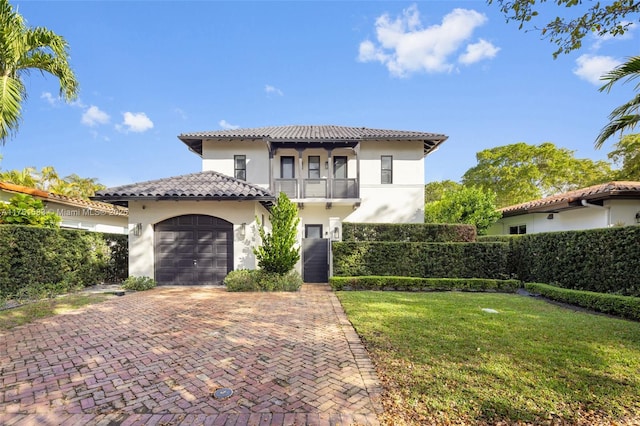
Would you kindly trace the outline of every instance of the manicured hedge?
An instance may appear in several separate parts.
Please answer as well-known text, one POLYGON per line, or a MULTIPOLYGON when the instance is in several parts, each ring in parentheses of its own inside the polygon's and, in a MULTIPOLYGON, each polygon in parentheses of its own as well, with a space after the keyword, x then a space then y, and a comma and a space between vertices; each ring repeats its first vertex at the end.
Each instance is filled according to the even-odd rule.
POLYGON ((471 242, 476 240, 476 230, 473 225, 457 224, 397 224, 375 223, 352 223, 344 222, 342 225, 343 241, 348 241, 361 242, 365 241, 410 242, 471 242))
POLYGON ((548 283, 572 289, 633 296, 640 296, 640 227, 628 226, 593 230, 532 234, 511 240, 513 273, 524 282, 539 282, 548 283))
POLYGON ((117 282, 126 278, 128 266, 127 235, 104 234, 78 230, 42 228, 16 225, 0 225, 0 295, 15 294, 20 288, 42 284, 53 284, 64 283, 84 286, 104 282, 117 282))
POLYGON ((640 298, 636 297, 625 296, 567 289, 540 283, 528 283, 524 286, 529 292, 539 294, 554 300, 586 308, 600 312, 640 321, 640 298))
POLYGON ((337 242, 333 245, 333 266, 334 276, 392 276, 448 278, 479 278, 502 279, 510 278, 509 267, 509 245, 505 243, 434 243, 386 242, 337 242))
POLYGON ((514 239, 517 238, 521 237, 521 235, 483 235, 477 237, 477 241, 480 242, 509 242, 514 239))
POLYGON ((334 290, 386 290, 409 291, 485 291, 507 292, 512 293, 517 291, 520 286, 520 282, 516 280, 504 280, 469 278, 427 278, 405 277, 383 276, 360 276, 358 277, 334 277, 330 278, 329 283, 334 290))

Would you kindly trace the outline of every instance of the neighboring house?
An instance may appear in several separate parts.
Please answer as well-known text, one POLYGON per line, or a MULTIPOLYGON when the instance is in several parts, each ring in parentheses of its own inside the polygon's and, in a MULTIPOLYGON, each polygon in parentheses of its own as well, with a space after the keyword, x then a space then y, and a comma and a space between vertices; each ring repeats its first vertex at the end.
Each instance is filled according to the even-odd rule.
POLYGON ((640 182, 616 181, 580 189, 500 209, 504 216, 487 231, 489 235, 537 233, 557 231, 580 230, 616 226, 635 225, 640 223, 640 182))
POLYGON ((62 219, 60 226, 66 228, 82 229, 96 232, 126 234, 128 230, 128 208, 97 201, 71 197, 6 182, 0 182, 0 202, 7 202, 16 194, 26 194, 42 201, 47 212, 53 212, 59 215, 62 219))
POLYGON ((448 138, 443 134, 334 126, 283 126, 181 134, 178 138, 202 159, 203 172, 110 188, 97 193, 94 199, 129 206, 130 248, 130 275, 154 277, 161 284, 219 284, 229 271, 242 268, 255 269, 257 263, 252 250, 259 242, 257 227, 261 223, 268 227, 269 208, 279 193, 283 192, 298 205, 300 218, 299 232, 302 260, 298 267, 306 282, 326 282, 328 278, 328 240, 340 240, 342 221, 362 222, 422 223, 424 214, 424 158, 448 138))

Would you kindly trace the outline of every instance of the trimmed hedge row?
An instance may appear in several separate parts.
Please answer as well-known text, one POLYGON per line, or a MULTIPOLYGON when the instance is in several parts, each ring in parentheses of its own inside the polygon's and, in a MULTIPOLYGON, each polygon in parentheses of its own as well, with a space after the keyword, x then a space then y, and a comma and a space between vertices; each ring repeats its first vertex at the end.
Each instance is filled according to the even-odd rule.
POLYGON ((627 296, 623 296, 586 291, 573 290, 540 283, 526 283, 525 288, 532 293, 536 293, 557 301, 579 306, 603 313, 619 316, 633 320, 640 321, 640 298, 627 296))
POLYGON ((344 222, 342 225, 343 241, 349 241, 360 242, 364 241, 411 242, 472 242, 476 240, 476 229, 473 225, 459 224, 397 224, 375 223, 352 223, 344 222))
POLYGON ((511 272, 524 282, 540 282, 553 284, 566 288, 604 293, 613 293, 630 296, 640 296, 640 227, 629 226, 592 230, 548 233, 524 235, 510 241, 513 266, 511 272))
POLYGON ((128 239, 126 235, 106 234, 77 230, 44 228, 16 225, 0 225, 0 295, 15 295, 21 288, 49 284, 64 284, 85 286, 103 282, 117 282, 126 278, 128 267, 128 239))
POLYGON ((516 280, 504 280, 469 278, 426 278, 406 277, 384 276, 361 276, 357 277, 334 277, 330 278, 329 283, 334 291, 346 290, 382 290, 411 291, 489 291, 515 293, 520 286, 520 282, 516 280))
POLYGON ((398 276, 430 278, 473 278, 506 279, 510 278, 509 264, 509 245, 505 243, 433 243, 385 242, 335 242, 333 246, 333 266, 334 276, 398 276))

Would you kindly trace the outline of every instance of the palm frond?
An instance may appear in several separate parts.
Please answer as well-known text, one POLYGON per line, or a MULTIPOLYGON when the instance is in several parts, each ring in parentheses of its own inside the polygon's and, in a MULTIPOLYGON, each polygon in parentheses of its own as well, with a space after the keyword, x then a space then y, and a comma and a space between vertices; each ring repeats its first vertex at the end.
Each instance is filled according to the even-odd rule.
POLYGON ((632 115, 626 115, 620 116, 615 119, 611 120, 609 124, 602 129, 599 135, 596 140, 595 144, 596 148, 600 148, 608 138, 619 132, 622 132, 626 130, 631 130, 640 123, 640 114, 634 114, 632 115))
POLYGON ((26 95, 25 87, 19 79, 8 76, 2 76, 0 79, 0 144, 4 145, 6 141, 16 130, 20 121, 21 115, 21 104, 26 95))
MULTIPOLYGON (((633 80, 640 77, 640 56, 627 58, 626 62, 618 66, 609 72, 602 76, 601 80, 607 80, 609 81, 600 88, 599 91, 605 91, 609 92, 615 83, 626 78, 626 82, 633 80)), ((636 90, 640 89, 640 82, 635 88, 636 90)))

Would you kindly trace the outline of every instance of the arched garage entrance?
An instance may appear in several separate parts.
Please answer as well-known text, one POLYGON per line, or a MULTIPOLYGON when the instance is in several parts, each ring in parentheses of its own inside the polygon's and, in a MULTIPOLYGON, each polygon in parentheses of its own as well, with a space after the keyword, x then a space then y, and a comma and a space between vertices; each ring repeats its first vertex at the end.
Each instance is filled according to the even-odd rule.
POLYGON ((205 215, 184 215, 171 218, 156 224, 154 229, 155 237, 155 278, 159 285, 205 285, 220 284, 224 278, 233 268, 233 224, 222 219, 205 215))

